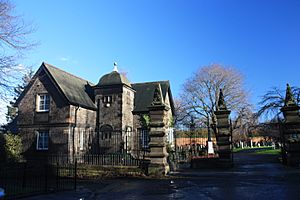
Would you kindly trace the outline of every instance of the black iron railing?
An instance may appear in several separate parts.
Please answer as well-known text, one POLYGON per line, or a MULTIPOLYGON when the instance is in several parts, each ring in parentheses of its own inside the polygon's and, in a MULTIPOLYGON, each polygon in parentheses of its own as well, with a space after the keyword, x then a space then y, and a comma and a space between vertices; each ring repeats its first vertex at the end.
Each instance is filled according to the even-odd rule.
POLYGON ((123 153, 117 153, 113 154, 89 154, 75 155, 74 160, 73 157, 72 156, 66 155, 49 155, 48 158, 48 163, 55 163, 64 164, 73 163, 73 161, 76 160, 78 164, 94 165, 99 166, 140 166, 141 159, 137 158, 134 158, 131 154, 123 153))
POLYGON ((18 163, 2 165, 0 167, 0 187, 5 190, 5 199, 14 199, 19 197, 49 192, 67 190, 71 190, 76 189, 76 171, 77 163, 72 164, 49 164, 36 162, 32 163, 25 162, 23 163, 18 163))

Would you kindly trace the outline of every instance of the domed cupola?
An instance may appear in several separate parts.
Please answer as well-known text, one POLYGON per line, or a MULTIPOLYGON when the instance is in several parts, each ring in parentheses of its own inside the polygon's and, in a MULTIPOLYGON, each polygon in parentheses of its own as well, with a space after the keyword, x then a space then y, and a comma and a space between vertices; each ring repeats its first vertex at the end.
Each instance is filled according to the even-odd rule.
POLYGON ((101 77, 98 84, 94 88, 95 103, 97 106, 97 130, 101 130, 101 127, 110 127, 114 130, 126 130, 127 127, 133 127, 133 116, 132 112, 134 108, 134 98, 135 92, 132 87, 128 79, 123 75, 118 72, 117 67, 117 63, 114 63, 114 69, 112 72, 101 77))
POLYGON ((101 77, 97 85, 98 86, 104 86, 121 85, 125 85, 131 87, 131 85, 128 79, 123 75, 119 73, 117 67, 117 63, 114 63, 114 70, 112 72, 101 77))

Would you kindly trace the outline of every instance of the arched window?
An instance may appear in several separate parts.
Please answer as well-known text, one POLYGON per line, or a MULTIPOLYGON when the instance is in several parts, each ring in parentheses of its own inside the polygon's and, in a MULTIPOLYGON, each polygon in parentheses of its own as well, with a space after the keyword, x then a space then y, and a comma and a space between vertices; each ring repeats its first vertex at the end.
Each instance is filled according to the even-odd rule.
POLYGON ((123 137, 123 140, 125 144, 124 148, 127 153, 129 153, 133 144, 133 140, 132 127, 130 126, 126 126, 125 129, 125 137, 123 137))
POLYGON ((113 127, 107 124, 106 124, 100 127, 101 137, 102 140, 107 139, 111 139, 112 135, 113 128, 111 128, 113 127))

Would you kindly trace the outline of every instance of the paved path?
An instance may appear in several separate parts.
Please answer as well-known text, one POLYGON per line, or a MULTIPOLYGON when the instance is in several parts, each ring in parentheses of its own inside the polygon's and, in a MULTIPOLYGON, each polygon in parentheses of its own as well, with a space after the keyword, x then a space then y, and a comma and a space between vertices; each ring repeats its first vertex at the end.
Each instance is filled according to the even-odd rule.
POLYGON ((236 199, 249 200, 265 199, 270 200, 274 199, 279 200, 300 199, 300 167, 291 168, 281 165, 278 160, 277 156, 271 155, 261 155, 253 154, 253 150, 235 154, 235 168, 228 170, 194 170, 188 169, 174 173, 169 178, 161 180, 146 179, 126 178, 120 178, 111 180, 82 182, 77 191, 58 193, 29 198, 33 200, 41 199, 46 200, 54 200, 58 199, 67 200, 80 199, 84 200, 91 199, 110 199, 112 200, 119 199, 131 200, 136 199, 149 200, 157 199, 161 200, 166 199, 194 199, 209 200, 228 199, 232 200, 236 199))

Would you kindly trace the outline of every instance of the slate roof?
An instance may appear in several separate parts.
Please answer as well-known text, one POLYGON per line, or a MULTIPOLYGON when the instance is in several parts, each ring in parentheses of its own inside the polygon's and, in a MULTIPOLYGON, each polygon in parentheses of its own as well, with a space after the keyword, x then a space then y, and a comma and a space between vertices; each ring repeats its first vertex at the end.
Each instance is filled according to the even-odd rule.
POLYGON ((97 85, 97 86, 101 86, 114 85, 124 84, 130 87, 131 87, 131 85, 129 81, 126 77, 119 73, 115 71, 112 71, 112 72, 101 77, 98 84, 97 85))
MULTIPOLYGON (((35 76, 37 76, 43 68, 58 89, 71 105, 78 105, 89 109, 96 110, 97 108, 94 102, 94 93, 93 88, 95 85, 85 80, 62 70, 44 62, 43 62, 40 68, 35 76)), ((158 83, 161 85, 163 100, 165 100, 167 93, 169 94, 170 105, 173 113, 174 113, 174 105, 170 88, 170 82, 166 81, 148 82, 131 84, 126 77, 114 71, 110 73, 103 76, 100 80, 97 86, 101 86, 117 84, 123 84, 133 88, 132 89, 136 91, 134 101, 134 113, 148 113, 148 108, 152 102, 155 88, 158 83)), ((26 93, 30 87, 30 83, 25 89, 16 103, 16 106, 26 93)))
POLYGON ((156 82, 152 82, 138 83, 132 84, 132 88, 136 91, 135 96, 134 103, 135 107, 134 108, 134 112, 148 112, 148 108, 151 104, 153 99, 155 87, 158 83, 160 83, 162 91, 163 99, 165 101, 166 96, 169 91, 170 98, 170 102, 172 111, 173 113, 174 109, 172 100, 172 96, 170 88, 170 84, 169 81, 158 81, 156 82))
POLYGON ((82 107, 93 109, 97 109, 92 99, 93 91, 91 87, 93 84, 83 79, 66 72, 51 65, 46 63, 41 64, 46 70, 62 92, 65 96, 71 105, 79 105, 82 107))

